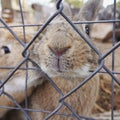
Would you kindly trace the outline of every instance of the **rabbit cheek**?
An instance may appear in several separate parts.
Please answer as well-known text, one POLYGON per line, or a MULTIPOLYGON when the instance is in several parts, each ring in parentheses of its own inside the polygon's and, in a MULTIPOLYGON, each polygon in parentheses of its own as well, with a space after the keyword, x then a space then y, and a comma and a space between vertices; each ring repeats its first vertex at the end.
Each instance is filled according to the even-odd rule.
POLYGON ((45 55, 41 57, 40 65, 41 69, 51 77, 60 76, 62 75, 65 70, 65 60, 61 57, 63 56, 59 57, 57 56, 51 52, 45 54, 43 54, 45 55))
MULTIPOLYGON (((51 72, 54 71, 55 65, 54 64, 56 63, 54 57, 55 57, 53 53, 52 55, 50 52, 41 51, 43 52, 39 55, 42 55, 39 63, 40 63, 40 66, 42 70, 50 76, 51 72)), ((48 51, 48 50, 47 49, 47 51, 48 51)))

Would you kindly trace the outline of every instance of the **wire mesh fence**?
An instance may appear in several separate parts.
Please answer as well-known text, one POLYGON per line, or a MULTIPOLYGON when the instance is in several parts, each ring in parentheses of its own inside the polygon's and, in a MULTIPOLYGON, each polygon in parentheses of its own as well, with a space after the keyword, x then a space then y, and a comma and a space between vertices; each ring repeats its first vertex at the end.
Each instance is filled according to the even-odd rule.
MULTIPOLYGON (((108 74, 111 78, 111 92, 112 94, 110 100, 111 98, 111 102, 110 104, 112 105, 110 119, 114 120, 115 119, 114 112, 114 91, 115 87, 113 86, 117 83, 119 86, 120 84, 120 80, 115 76, 119 74, 120 74, 120 72, 119 71, 115 71, 115 51, 120 45, 120 41, 116 42, 116 33, 115 35, 116 29, 116 22, 120 22, 120 20, 116 18, 116 0, 114 0, 114 10, 113 19, 111 20, 107 20, 87 21, 71 21, 68 17, 68 16, 64 14, 63 9, 64 9, 64 5, 62 4, 62 0, 57 0, 56 3, 56 10, 53 15, 50 16, 42 25, 38 24, 26 24, 24 20, 23 9, 22 10, 21 0, 18 0, 19 4, 19 8, 20 12, 22 25, 13 25, 9 26, 2 18, 0 18, 1 26, 0 30, 1 29, 7 28, 9 32, 22 48, 22 50, 20 54, 23 56, 21 60, 22 61, 17 62, 17 65, 14 66, 14 64, 10 66, 3 66, 2 61, 0 65, 1 74, 0 74, 2 77, 2 71, 6 70, 10 70, 5 74, 10 73, 4 78, 0 77, 1 78, 0 83, 0 97, 2 98, 3 95, 6 96, 4 99, 5 102, 6 98, 10 100, 11 101, 13 105, 7 106, 2 105, 2 100, 1 103, 0 109, 3 110, 3 109, 22 111, 26 120, 32 120, 30 116, 29 117, 29 112, 47 113, 47 116, 43 119, 49 119, 56 114, 56 115, 61 116, 67 116, 65 117, 72 120, 76 119, 81 120, 86 119, 84 120, 89 120, 100 119, 98 118, 90 117, 78 115, 72 108, 69 104, 65 102, 66 99, 73 94, 79 89, 80 89, 97 74, 99 73, 108 74), (62 18, 66 20, 67 22, 79 35, 89 46, 97 55, 99 59, 97 68, 93 71, 91 71, 91 74, 71 90, 65 94, 62 93, 61 90, 47 74, 42 71, 40 66, 32 59, 30 57, 30 49, 29 49, 35 42, 35 41, 49 25, 59 15, 63 17, 62 18), (29 70, 33 70, 31 71, 38 70, 41 74, 41 72, 45 79, 47 79, 51 85, 57 92, 61 97, 58 100, 59 103, 57 107, 52 111, 40 109, 41 110, 35 109, 33 109, 29 108, 28 98, 29 94, 28 87, 28 82, 29 70), (113 31, 112 40, 112 46, 105 54, 101 53, 99 49, 95 47, 92 43, 75 25, 84 24, 90 25, 95 23, 97 24, 104 23, 111 23, 113 24, 113 28, 112 33, 113 31), (25 77, 24 75, 25 83, 24 81, 25 86, 21 89, 24 89, 24 94, 21 96, 26 96, 24 100, 24 107, 20 104, 20 100, 19 102, 14 98, 14 94, 12 95, 8 93, 10 92, 6 92, 6 87, 5 87, 16 73, 18 71, 24 71, 25 77), (34 35, 30 38, 29 42, 26 41, 26 29, 30 29, 30 27, 35 27, 40 25, 40 29, 36 31, 34 35), (110 70, 104 63, 105 59, 111 54, 112 54, 112 69, 110 70), (23 37, 24 41, 21 40, 21 39, 12 28, 16 29, 21 28, 23 32, 23 37), (63 113, 58 111, 63 107, 61 106, 64 106, 69 110, 71 114, 63 113), (33 67, 29 67, 29 63, 34 64, 34 69, 33 67), (15 106, 17 107, 12 107, 15 106)), ((8 48, 4 45, 4 49, 6 54, 10 52, 8 48)), ((12 59, 17 59, 14 55, 12 59)), ((14 84, 12 86, 14 89, 14 84)), ((3 31, 3 35, 5 34, 3 31)), ((18 97, 18 99, 22 99, 20 98, 18 97)))

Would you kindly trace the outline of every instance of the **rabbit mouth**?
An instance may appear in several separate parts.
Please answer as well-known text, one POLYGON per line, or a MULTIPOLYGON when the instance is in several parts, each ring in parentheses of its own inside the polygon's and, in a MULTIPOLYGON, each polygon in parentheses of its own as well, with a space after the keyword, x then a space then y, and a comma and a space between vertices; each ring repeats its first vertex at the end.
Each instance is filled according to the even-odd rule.
POLYGON ((49 67, 50 67, 51 71, 55 71, 57 73, 61 75, 61 74, 70 72, 71 71, 70 64, 66 64, 68 63, 65 58, 59 57, 58 57, 54 59, 51 63, 49 67))
POLYGON ((85 66, 78 67, 74 69, 70 69, 67 65, 66 67, 66 64, 65 64, 60 61, 57 61, 55 64, 55 61, 51 61, 53 62, 49 65, 51 66, 45 66, 45 64, 42 64, 41 66, 42 70, 46 73, 51 77, 61 77, 70 79, 71 78, 84 78, 90 74, 89 69, 90 71, 90 65, 88 64, 83 65, 85 66))
POLYGON ((72 72, 70 69, 68 70, 64 63, 63 63, 59 60, 55 61, 57 60, 52 60, 54 61, 49 61, 49 64, 48 65, 42 64, 41 65, 41 69, 51 77, 59 77, 57 76, 62 77, 63 77, 67 75, 67 77, 70 71, 72 72))

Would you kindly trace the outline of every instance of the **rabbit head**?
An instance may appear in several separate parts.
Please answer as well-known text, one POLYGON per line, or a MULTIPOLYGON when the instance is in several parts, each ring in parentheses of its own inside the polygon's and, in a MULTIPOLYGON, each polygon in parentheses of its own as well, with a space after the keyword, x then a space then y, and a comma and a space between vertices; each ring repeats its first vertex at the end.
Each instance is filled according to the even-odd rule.
MULTIPOLYGON (((0 75, 0 80, 3 81, 5 80, 6 76, 8 76, 8 75, 12 70, 13 69, 9 69, 9 68, 13 68, 17 66, 19 63, 23 61, 24 57, 22 56, 22 52, 24 49, 24 48, 14 37, 6 28, 1 28, 0 31, 0 59, 1 57, 0 62, 0 67, 9 67, 7 70, 7 68, 5 69, 0 69, 1 70, 0 75)), ((26 29, 26 33, 25 38, 23 34, 23 29, 21 28, 12 28, 12 29, 21 41, 25 44, 25 42, 28 43, 30 41, 34 34, 33 29, 26 29)), ((25 70, 19 70, 19 69, 14 73, 14 77, 17 78, 21 78, 22 76, 24 80, 25 78, 25 70)), ((31 73, 29 77, 30 77, 30 79, 34 78, 30 76, 34 75, 36 76, 35 79, 36 78, 39 76, 35 73, 39 73, 35 70, 31 70, 27 72, 31 73)), ((34 67, 32 63, 30 62, 28 63, 29 67, 34 67)), ((21 67, 25 68, 25 64, 24 63, 21 67)), ((11 79, 14 79, 13 76, 11 79)), ((16 82, 14 80, 12 81, 16 82)), ((20 81, 21 83, 23 82, 21 81, 20 81)))
MULTIPOLYGON (((4 28, 1 28, 0 31, 0 59, 1 57, 0 62, 0 66, 11 67, 15 67, 23 58, 21 54, 23 50, 22 44, 21 46, 17 40, 15 40, 15 39, 11 34, 9 31, 4 28)), ((7 74, 8 74, 9 70, 10 69, 2 69, 0 73, 0 79, 4 79, 7 74)))
MULTIPOLYGON (((52 24, 47 27, 47 30, 45 34, 41 40, 35 47, 34 53, 39 55, 38 63, 44 72, 48 74, 51 77, 57 77, 61 76, 62 77, 73 78, 80 77, 84 77, 89 74, 89 70, 90 70, 93 64, 93 62, 96 64, 97 64, 97 60, 96 63, 95 62, 96 58, 92 50, 91 49, 83 39, 82 37, 78 35, 78 33, 64 20, 62 20, 58 22, 52 22, 52 24)), ((99 6, 99 3, 101 3, 101 1, 90 0, 81 10, 83 10, 79 12, 79 14, 78 18, 84 20, 91 20, 94 16, 95 13, 99 6)), ((86 30, 84 25, 80 25, 80 30, 85 36, 89 38, 88 34, 87 36, 88 29, 87 28, 86 30)))
MULTIPOLYGON (((22 50, 23 52, 24 48, 15 38, 6 28, 1 28, 0 31, 0 59, 1 57, 0 62, 0 66, 3 67, 14 67, 20 63, 24 58, 22 55, 22 50)), ((25 43, 24 38, 24 37, 23 33, 22 28, 12 28, 15 33, 21 41, 25 43)), ((9 69, 2 69, 0 73, 0 79, 5 78, 5 77, 8 73, 11 70, 9 69)), ((28 43, 32 37, 32 34, 28 34, 30 33, 30 31, 26 31, 26 42, 28 43)))
POLYGON ((49 76, 54 77, 58 76, 69 77, 77 77, 88 74, 88 72, 90 68, 91 63, 89 62, 92 58, 91 54, 91 50, 90 48, 80 37, 73 29, 69 24, 62 22, 56 24, 56 23, 49 26, 48 30, 45 35, 40 42, 37 47, 34 47, 38 50, 35 50, 39 56, 40 57, 39 62, 39 64, 43 71, 47 73, 49 76))

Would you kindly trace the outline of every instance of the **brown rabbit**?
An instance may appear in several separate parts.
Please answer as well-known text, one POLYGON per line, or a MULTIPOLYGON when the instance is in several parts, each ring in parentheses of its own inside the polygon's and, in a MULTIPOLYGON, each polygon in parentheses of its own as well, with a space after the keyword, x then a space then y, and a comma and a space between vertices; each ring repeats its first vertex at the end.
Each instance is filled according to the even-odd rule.
MULTIPOLYGON (((0 28, 0 66, 3 67, 16 67, 24 58, 21 54, 24 48, 13 36, 6 28, 0 28)), ((26 74, 26 70, 17 70, 14 74, 8 81, 4 86, 4 92, 5 92, 9 94, 19 103, 21 103, 25 98, 25 86, 26 74)), ((32 92, 34 87, 38 84, 38 82, 37 80, 40 76, 39 72, 36 70, 28 70, 28 86, 27 95, 30 96, 32 92)), ((15 106, 15 105, 10 98, 3 93, 0 97, 0 106, 11 106, 9 107, 15 106)), ((11 73, 12 69, 0 69, 0 83, 3 83, 9 74, 11 73)), ((23 43, 24 38, 22 32, 22 28, 13 28, 13 30, 18 36, 22 41, 23 43)), ((30 41, 32 37, 33 31, 29 30, 30 31, 26 30, 26 42, 30 41)), ((4 116, 4 114, 9 110, 5 109, 2 109, 1 107, 0 112, 0 118, 4 116)), ((31 67, 33 67, 32 63, 28 62, 28 66, 31 67)), ((26 66, 25 62, 21 67, 25 68, 25 64, 26 66)))
MULTIPOLYGON (((37 62, 38 64, 44 72, 48 74, 48 75, 55 83, 61 90, 64 94, 68 93, 71 90, 76 86, 82 82, 90 73, 90 69, 97 67, 97 56, 95 53, 89 46, 75 31, 65 20, 61 20, 60 22, 53 23, 47 27, 47 30, 45 34, 39 43, 36 44, 33 51, 36 56, 38 56, 37 62)), ((90 116, 91 112, 99 93, 99 75, 97 74, 96 76, 91 79, 87 83, 65 99, 64 102, 68 103, 75 111, 78 114, 82 116, 90 116)), ((52 111, 56 109, 59 105, 59 101, 61 97, 60 95, 50 83, 46 81, 43 85, 38 86, 36 90, 30 99, 30 108, 35 109, 45 110, 52 111)), ((89 0, 81 9, 79 15, 79 19, 82 20, 91 20, 93 19, 97 9, 99 9, 102 2, 102 0, 98 1, 99 0, 89 0)), ((41 120, 45 119, 48 114, 47 113, 39 112, 31 112, 30 115, 32 119, 33 120, 41 120)), ((60 115, 54 115, 49 119, 52 120, 72 120, 76 118, 62 116, 60 115)), ((66 106, 63 105, 61 109, 58 112, 69 114, 71 113, 66 106)), ((81 24, 80 29, 85 35, 86 33, 85 28, 84 29, 82 25, 81 24)), ((86 37, 88 37, 87 34, 86 37)))

